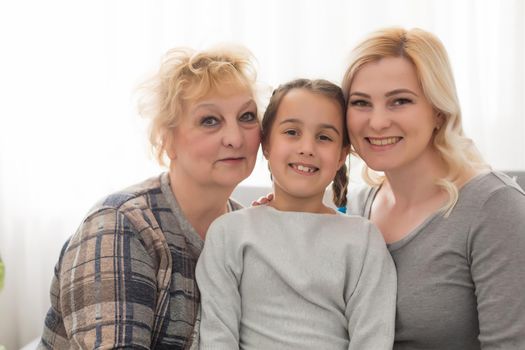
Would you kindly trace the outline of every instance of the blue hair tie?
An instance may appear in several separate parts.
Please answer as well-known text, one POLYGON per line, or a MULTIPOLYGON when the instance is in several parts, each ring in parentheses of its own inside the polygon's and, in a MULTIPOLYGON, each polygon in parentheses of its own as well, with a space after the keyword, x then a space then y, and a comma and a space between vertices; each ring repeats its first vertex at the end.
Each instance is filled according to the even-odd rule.
POLYGON ((344 207, 338 207, 337 210, 338 211, 344 214, 346 214, 347 209, 345 205, 344 207))

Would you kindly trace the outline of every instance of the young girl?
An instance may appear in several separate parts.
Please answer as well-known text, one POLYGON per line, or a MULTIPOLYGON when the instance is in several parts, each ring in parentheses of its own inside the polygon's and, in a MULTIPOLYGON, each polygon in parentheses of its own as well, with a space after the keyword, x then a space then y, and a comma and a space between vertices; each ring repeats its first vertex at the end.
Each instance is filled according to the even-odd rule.
POLYGON ((374 349, 391 349, 393 343, 396 287, 395 269, 381 234, 370 222, 360 217, 341 215, 322 203, 325 188, 333 181, 334 201, 338 207, 346 204, 347 171, 344 163, 348 153, 349 143, 344 120, 345 103, 341 88, 327 81, 299 79, 281 86, 273 94, 262 122, 262 147, 272 175, 275 196, 268 206, 258 206, 225 215, 213 222, 208 231, 204 249, 197 265, 196 276, 201 293, 202 317, 200 328, 200 349, 374 349))

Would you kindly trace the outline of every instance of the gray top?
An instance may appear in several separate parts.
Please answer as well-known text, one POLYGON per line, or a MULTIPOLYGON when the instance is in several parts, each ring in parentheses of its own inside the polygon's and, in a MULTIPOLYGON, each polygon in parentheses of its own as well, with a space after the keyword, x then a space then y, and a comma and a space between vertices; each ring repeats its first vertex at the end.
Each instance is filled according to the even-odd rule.
POLYGON ((380 233, 368 220, 354 216, 279 211, 271 207, 261 206, 245 209, 222 216, 213 223, 207 234, 204 248, 196 269, 197 282, 201 291, 202 313, 200 333, 201 349, 275 349, 328 350, 349 349, 372 350, 391 349, 394 335, 396 270, 380 233))
MULTIPOLYGON (((501 173, 492 172, 477 176, 460 189, 458 202, 447 219, 437 212, 402 239, 388 246, 397 268, 398 282, 398 295, 396 321, 395 349, 445 349, 449 350, 490 349, 525 349, 525 194, 512 179, 501 173)), ((349 213, 370 217, 370 208, 379 188, 366 187, 351 196, 349 213)))

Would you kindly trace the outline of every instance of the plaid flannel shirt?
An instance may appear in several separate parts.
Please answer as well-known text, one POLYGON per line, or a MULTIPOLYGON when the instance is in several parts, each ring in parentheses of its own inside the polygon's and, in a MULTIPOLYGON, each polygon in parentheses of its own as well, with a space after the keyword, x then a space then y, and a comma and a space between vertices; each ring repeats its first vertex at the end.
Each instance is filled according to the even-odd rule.
MULTIPOLYGON (((108 197, 92 209, 77 231, 65 244, 61 252, 51 287, 51 307, 46 316, 44 329, 39 348, 50 349, 68 349, 73 348, 94 349, 132 348, 137 349, 190 349, 198 335, 195 325, 198 320, 200 296, 195 279, 195 266, 203 246, 203 241, 183 215, 170 188, 168 173, 163 174, 108 197)), ((240 205, 230 200, 231 210, 239 209, 240 205)))

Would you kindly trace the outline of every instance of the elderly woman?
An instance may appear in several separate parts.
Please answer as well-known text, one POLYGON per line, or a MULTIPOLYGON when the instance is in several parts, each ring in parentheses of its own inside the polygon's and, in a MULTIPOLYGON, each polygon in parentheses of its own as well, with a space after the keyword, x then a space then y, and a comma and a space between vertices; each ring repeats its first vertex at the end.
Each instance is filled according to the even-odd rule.
POLYGON ((234 188, 253 171, 260 140, 260 128, 254 94, 255 74, 250 55, 242 48, 224 47, 198 53, 188 49, 173 49, 166 54, 158 72, 146 86, 149 93, 142 110, 151 117, 150 140, 160 163, 168 159, 169 171, 105 198, 90 211, 75 234, 64 244, 55 272, 51 288, 51 307, 47 315, 40 347, 53 349, 90 348, 188 349, 192 344, 194 327, 198 317, 200 297, 195 280, 195 265, 200 254, 207 229, 213 220, 227 212, 239 209, 240 205, 229 198, 234 188))
POLYGON ((344 79, 343 88, 348 99, 347 123, 354 150, 372 170, 383 172, 384 176, 372 178, 368 175, 370 186, 351 196, 349 212, 367 217, 381 230, 396 265, 398 277, 398 292, 395 341, 394 349, 439 349, 456 350, 493 349, 525 349, 525 295, 525 193, 513 180, 499 172, 491 171, 469 139, 464 136, 461 121, 461 114, 450 64, 444 47, 434 35, 420 29, 406 30, 398 28, 390 28, 375 33, 357 45, 344 79))

